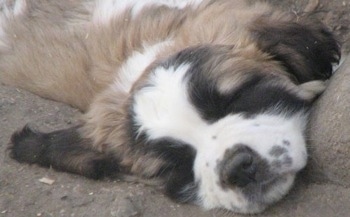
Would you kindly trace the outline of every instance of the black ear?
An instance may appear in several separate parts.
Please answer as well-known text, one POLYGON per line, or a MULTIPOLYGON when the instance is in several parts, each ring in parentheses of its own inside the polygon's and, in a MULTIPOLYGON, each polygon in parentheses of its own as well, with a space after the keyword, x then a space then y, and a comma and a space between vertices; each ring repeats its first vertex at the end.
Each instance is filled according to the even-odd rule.
POLYGON ((256 22, 252 28, 252 35, 260 49, 272 55, 275 60, 279 61, 296 80, 301 83, 307 82, 313 80, 324 80, 329 78, 332 74, 332 64, 338 63, 340 58, 340 47, 333 35, 324 25, 318 22, 307 20, 300 20, 297 22, 278 22, 274 21, 270 22, 261 20, 256 22))

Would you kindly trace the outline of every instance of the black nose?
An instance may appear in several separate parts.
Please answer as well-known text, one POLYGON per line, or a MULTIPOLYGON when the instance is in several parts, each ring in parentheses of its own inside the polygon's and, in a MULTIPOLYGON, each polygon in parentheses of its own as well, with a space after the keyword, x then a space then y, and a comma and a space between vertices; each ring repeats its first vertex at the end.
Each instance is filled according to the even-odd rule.
POLYGON ((257 164, 255 158, 255 154, 249 149, 244 149, 235 153, 231 158, 227 160, 224 166, 224 171, 223 171, 225 175, 223 181, 228 184, 231 185, 239 187, 244 187, 250 183, 255 182, 256 182, 257 164))

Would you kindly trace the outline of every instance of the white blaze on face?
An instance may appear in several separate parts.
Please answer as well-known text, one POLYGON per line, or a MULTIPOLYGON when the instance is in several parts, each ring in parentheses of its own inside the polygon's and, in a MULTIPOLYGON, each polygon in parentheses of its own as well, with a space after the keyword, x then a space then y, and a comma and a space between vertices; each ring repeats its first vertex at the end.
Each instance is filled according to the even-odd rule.
POLYGON ((240 144, 248 146, 269 163, 279 159, 270 152, 275 147, 282 146, 284 141, 288 141, 288 146, 284 147, 286 153, 291 160, 291 164, 287 167, 283 167, 276 173, 285 174, 286 180, 274 189, 267 193, 265 198, 268 203, 280 199, 291 187, 294 179, 295 173, 304 167, 306 163, 306 149, 302 133, 304 120, 302 116, 285 117, 271 114, 260 114, 248 119, 238 114, 231 114, 213 123, 205 121, 190 101, 187 87, 189 82, 185 75, 190 68, 189 62, 176 68, 172 67, 167 68, 159 67, 150 75, 147 86, 134 95, 134 104, 135 120, 139 128, 139 133, 145 133, 150 140, 168 137, 181 141, 193 147, 197 153, 194 166, 195 179, 199 184, 198 196, 200 197, 202 205, 207 208, 223 207, 227 209, 243 212, 248 212, 248 202, 239 190, 223 189, 220 183, 217 165, 223 158, 225 151, 231 149, 240 144))
POLYGON ((142 89, 139 93, 135 95, 135 99, 134 112, 137 114, 136 117, 137 122, 140 126, 140 131, 145 131, 151 140, 168 136, 184 141, 190 140, 199 128, 204 128, 206 124, 199 116, 187 99, 186 82, 184 82, 184 77, 190 65, 182 65, 175 69, 171 66, 168 70, 162 67, 156 69, 150 77, 149 82, 150 86, 142 89))
POLYGON ((181 9, 190 6, 194 8, 198 7, 198 5, 204 0, 97 0, 95 8, 93 14, 93 22, 97 24, 108 24, 110 20, 122 14, 127 10, 131 10, 132 17, 136 17, 142 10, 143 8, 153 6, 157 7, 162 6, 166 6, 170 8, 174 8, 181 9))

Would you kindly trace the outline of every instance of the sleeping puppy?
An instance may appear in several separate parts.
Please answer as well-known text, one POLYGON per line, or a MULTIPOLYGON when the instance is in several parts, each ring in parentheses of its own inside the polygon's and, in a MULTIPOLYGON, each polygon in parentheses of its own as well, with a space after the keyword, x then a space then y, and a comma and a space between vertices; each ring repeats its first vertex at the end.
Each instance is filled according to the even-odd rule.
POLYGON ((46 98, 70 104, 84 112, 81 125, 45 134, 26 127, 12 135, 10 150, 12 158, 20 162, 33 163, 92 178, 115 177, 121 178, 134 177, 161 183, 166 195, 178 202, 195 203, 207 209, 222 208, 240 213, 258 213, 284 196, 290 189, 298 172, 307 164, 307 153, 304 135, 309 108, 314 100, 325 88, 324 81, 332 75, 332 64, 337 63, 340 57, 339 47, 333 36, 322 24, 307 17, 299 17, 273 9, 264 3, 249 4, 245 1, 233 0, 71 0, 1 0, 0 5, 0 78, 3 83, 25 89, 46 98))

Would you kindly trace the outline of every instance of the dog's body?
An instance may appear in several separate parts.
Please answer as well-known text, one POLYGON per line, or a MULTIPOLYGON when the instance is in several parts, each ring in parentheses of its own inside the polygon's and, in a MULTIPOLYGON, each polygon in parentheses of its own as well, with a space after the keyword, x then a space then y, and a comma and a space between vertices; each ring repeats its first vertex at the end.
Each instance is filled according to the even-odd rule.
POLYGON ((304 17, 298 17, 275 10, 264 4, 249 5, 240 0, 138 0, 60 0, 1 0, 0 6, 0 78, 2 82, 26 89, 44 97, 67 103, 86 112, 81 125, 68 129, 45 134, 33 131, 26 127, 12 136, 11 156, 21 162, 35 163, 94 178, 129 175, 147 179, 159 180, 163 183, 166 194, 177 201, 196 203, 206 208, 223 208, 242 213, 258 213, 285 195, 292 185, 296 174, 305 166, 307 157, 304 133, 308 110, 314 98, 324 90, 323 80, 328 79, 332 72, 332 64, 337 62, 340 56, 338 44, 323 25, 304 17))

